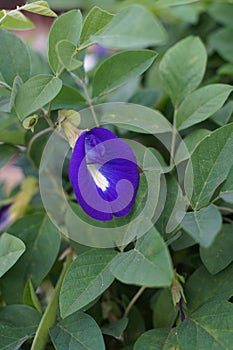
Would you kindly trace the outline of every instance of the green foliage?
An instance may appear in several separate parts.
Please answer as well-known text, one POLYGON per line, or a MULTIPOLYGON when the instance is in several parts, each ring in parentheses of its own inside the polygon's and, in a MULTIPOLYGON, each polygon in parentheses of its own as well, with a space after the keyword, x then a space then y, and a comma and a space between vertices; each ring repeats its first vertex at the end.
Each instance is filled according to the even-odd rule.
POLYGON ((0 167, 0 179, 5 179, 0 184, 0 269, 0 350, 64 350, 68 349, 181 350, 232 349, 233 245, 233 107, 232 94, 233 72, 232 25, 233 5, 231 1, 183 0, 53 0, 49 1, 30 1, 16 9, 0 11, 0 167), (88 216, 77 202, 69 178, 69 164, 74 143, 83 131, 96 127, 107 128, 128 143, 135 155, 140 175, 140 182, 132 210, 127 216, 115 217, 109 221, 98 221, 88 216), (42 16, 49 16, 52 24, 42 41, 48 42, 48 52, 35 52, 33 40, 40 37, 29 12, 42 16), (26 30, 33 28, 30 39, 22 40, 9 29, 26 30), (33 176, 33 185, 28 186, 28 176, 33 176))

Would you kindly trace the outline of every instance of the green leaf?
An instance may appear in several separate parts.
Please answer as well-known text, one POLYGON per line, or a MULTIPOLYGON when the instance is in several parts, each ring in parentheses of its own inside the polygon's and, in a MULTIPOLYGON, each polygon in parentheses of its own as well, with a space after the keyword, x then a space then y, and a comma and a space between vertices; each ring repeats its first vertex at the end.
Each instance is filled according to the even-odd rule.
POLYGON ((26 246, 26 251, 14 266, 2 277, 1 282, 2 293, 5 300, 9 303, 22 302, 25 285, 30 275, 33 286, 37 287, 50 270, 57 256, 60 245, 60 235, 56 227, 52 224, 47 215, 41 214, 35 214, 33 215, 29 215, 19 220, 9 228, 9 232, 23 241, 26 246))
POLYGON ((176 349, 178 350, 177 345, 176 337, 174 333, 175 333, 176 328, 175 330, 171 330, 166 328, 162 328, 158 329, 152 329, 142 334, 137 340, 134 346, 133 350, 140 350, 144 349, 151 350, 171 350, 176 349))
POLYGON ((231 3, 223 2, 221 3, 215 3, 211 4, 207 7, 207 11, 214 19, 216 21, 224 25, 224 26, 231 27, 233 26, 232 20, 233 16, 233 7, 231 3))
POLYGON ((83 48, 93 43, 94 42, 90 39, 92 35, 95 35, 101 30, 110 22, 113 17, 113 15, 106 11, 102 10, 102 9, 95 6, 91 10, 87 15, 84 22, 81 34, 80 40, 80 44, 82 48, 83 48))
POLYGON ((165 90, 171 98, 173 105, 177 107, 182 100, 198 86, 201 82, 205 72, 207 57, 206 48, 198 37, 190 36, 180 41, 168 50, 166 52, 162 59, 159 67, 160 77, 165 90))
POLYGON ((93 97, 108 93, 120 86, 126 83, 131 79, 138 77, 148 69, 154 61, 157 54, 156 52, 149 50, 137 50, 133 51, 127 51, 118 53, 106 59, 97 69, 94 76, 93 83, 93 97))
POLYGON ((34 1, 36 2, 25 4, 27 5, 22 6, 22 8, 20 9, 30 12, 35 13, 41 15, 53 17, 57 17, 56 13, 52 11, 49 7, 47 2, 45 1, 34 1))
POLYGON ((76 55, 77 55, 76 45, 67 40, 60 40, 56 45, 56 50, 57 56, 62 67, 66 68, 68 71, 72 71, 78 68, 82 65, 82 62, 76 59, 75 56, 76 55))
POLYGON ((198 310, 188 319, 183 322, 179 327, 177 331, 178 335, 177 337, 180 350, 190 349, 191 350, 201 349, 200 350, 209 348, 217 350, 228 350, 232 349, 233 339, 232 325, 233 319, 233 304, 227 301, 214 301, 204 305, 198 310))
POLYGON ((214 240, 221 228, 222 222, 222 217, 218 209, 213 205, 211 205, 198 211, 190 212, 187 213, 181 223, 181 225, 186 232, 198 243, 203 247, 207 248, 212 244, 214 240))
POLYGON ((232 167, 229 172, 226 180, 221 188, 220 197, 221 198, 225 201, 229 203, 233 203, 233 167, 232 167))
POLYGON ((219 109, 220 109, 232 91, 233 87, 229 85, 225 84, 211 84, 213 85, 208 85, 201 88, 188 95, 185 99, 181 104, 178 110, 177 115, 177 129, 182 130, 200 122, 208 118, 212 115, 219 109))
POLYGON ((233 33, 233 28, 223 28, 216 31, 212 34, 209 37, 209 46, 216 51, 225 60, 233 63, 233 48, 229 43, 231 40, 233 33))
POLYGON ((116 254, 113 250, 105 249, 91 249, 77 257, 70 267, 64 279, 61 290, 60 299, 60 304, 61 316, 63 318, 81 309, 99 296, 110 286, 114 279, 109 269, 109 265, 116 254))
MULTIPOLYGON (((18 10, 17 12, 11 11, 6 11, 7 15, 3 21, 1 23, 1 27, 10 30, 8 29, 15 30, 26 30, 31 29, 35 27, 33 23, 25 16, 20 12, 18 10)), ((0 11, 0 18, 1 20, 4 15, 4 10, 0 11)))
POLYGON ((33 77, 30 79, 20 87, 18 92, 16 96, 15 106, 19 119, 22 120, 27 116, 36 111, 44 106, 57 96, 62 86, 62 82, 59 78, 49 75, 42 74, 33 77))
POLYGON ((196 310, 201 306, 207 302, 213 300, 217 301, 222 300, 226 300, 230 298, 233 294, 233 281, 232 277, 233 269, 233 264, 225 269, 214 276, 209 273, 203 266, 197 269, 191 276, 188 280, 185 285, 185 290, 184 290, 187 301, 188 310, 189 314, 196 310))
POLYGON ((171 125, 163 115, 159 111, 151 109, 147 107, 135 104, 119 104, 117 105, 110 106, 109 110, 102 116, 100 121, 102 125, 108 123, 119 126, 128 130, 148 134, 156 134, 168 132, 171 132, 171 125))
POLYGON ((231 116, 233 112, 233 101, 229 101, 218 111, 212 115, 210 119, 216 123, 217 125, 222 126, 227 124, 230 120, 231 116))
POLYGON ((39 301, 33 286, 31 280, 32 279, 28 279, 28 280, 25 287, 24 292, 23 299, 23 303, 27 305, 35 308, 38 312, 42 313, 42 309, 39 301))
MULTIPOLYGON (((175 177, 171 175, 167 175, 165 181, 166 179, 166 184, 161 185, 166 187, 166 201, 163 210, 155 224, 162 236, 166 239, 170 236, 169 234, 179 225, 183 215, 185 215, 186 205, 182 191, 180 186, 175 177)), ((160 204, 164 198, 159 198, 160 204)))
POLYGON ((15 350, 21 348, 21 345, 28 339, 32 337, 35 333, 40 321, 40 314, 34 309, 28 306, 24 305, 10 305, 0 309, 0 331, 1 337, 0 350, 15 350))
POLYGON ((115 337, 116 339, 120 337, 122 335, 128 324, 128 318, 124 317, 120 319, 107 325, 102 326, 101 329, 102 333, 108 335, 115 337))
POLYGON ((232 236, 233 228, 233 224, 224 224, 221 230, 218 234, 211 246, 207 249, 203 248, 200 249, 200 256, 204 264, 208 270, 211 274, 215 274, 221 271, 229 265, 233 260, 232 250, 233 248, 233 234, 232 236))
POLYGON ((15 147, 11 145, 5 144, 0 144, 0 168, 2 168, 12 157, 14 155, 20 152, 19 148, 15 147))
POLYGON ((137 241, 135 248, 125 253, 118 254, 112 262, 110 268, 111 271, 115 277, 123 283, 140 285, 144 286, 153 287, 170 286, 173 276, 172 266, 170 256, 166 245, 155 228, 153 228, 137 241))
POLYGON ((185 176, 185 186, 188 196, 192 198, 190 200, 192 208, 197 210, 209 204, 209 202, 215 190, 226 178, 233 162, 232 158, 233 138, 233 123, 232 123, 218 129, 203 139, 195 149, 188 163, 185 176), (193 186, 192 195, 189 191, 190 183, 190 179, 192 179, 193 186))
POLYGON ((94 319, 90 316, 82 312, 77 312, 60 321, 57 325, 50 329, 50 335, 53 343, 57 350, 64 350, 64 344, 68 344, 66 345, 69 346, 69 350, 97 350, 105 350, 104 340, 102 335, 100 329, 94 319))
POLYGON ((13 84, 10 98, 9 109, 10 111, 14 111, 14 107, 16 96, 20 87, 22 86, 23 82, 21 78, 17 75, 14 80, 13 84))
POLYGON ((25 247, 24 243, 20 239, 13 236, 7 233, 3 233, 0 238, 0 277, 1 277, 16 263, 20 256, 24 253, 25 249, 25 247))
POLYGON ((28 50, 25 44, 14 34, 7 31, 3 29, 0 29, 0 40, 1 44, 0 57, 0 71, 6 83, 12 86, 14 80, 17 75, 21 77, 24 82, 29 78, 30 74, 30 58, 28 50))
POLYGON ((151 307, 153 311, 153 324, 154 328, 168 328, 173 326, 177 317, 178 312, 178 308, 174 306, 173 300, 172 299, 171 290, 167 288, 164 288, 159 291, 152 297, 153 299, 152 303, 154 304, 151 307))
POLYGON ((49 47, 48 54, 49 62, 50 66, 54 73, 58 73, 61 69, 61 65, 57 56, 56 50, 56 46, 59 41, 63 40, 67 40, 76 46, 78 44, 80 36, 82 25, 82 15, 80 10, 73 10, 63 14, 56 19, 53 24, 50 30, 49 37, 49 47))
POLYGON ((149 46, 159 45, 164 43, 166 39, 166 34, 163 28, 158 20, 148 11, 142 6, 138 5, 133 5, 124 8, 118 13, 116 15, 110 22, 101 32, 96 35, 91 36, 91 40, 92 40, 103 46, 116 49, 126 49, 145 48, 149 46))
POLYGON ((81 94, 80 95, 79 91, 69 86, 63 84, 61 89, 57 96, 56 96, 52 102, 52 110, 61 109, 82 109, 87 106, 86 105, 85 100, 81 94))
POLYGON ((162 7, 166 7, 173 6, 182 5, 192 3, 199 1, 200 0, 159 0, 156 2, 156 6, 162 7))

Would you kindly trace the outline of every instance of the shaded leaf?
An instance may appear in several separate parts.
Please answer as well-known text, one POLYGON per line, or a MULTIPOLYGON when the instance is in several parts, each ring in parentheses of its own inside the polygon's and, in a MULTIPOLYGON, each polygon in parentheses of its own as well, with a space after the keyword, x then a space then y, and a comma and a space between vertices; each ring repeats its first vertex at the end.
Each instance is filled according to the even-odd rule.
POLYGON ((104 350, 105 348, 104 341, 100 329, 94 319, 90 316, 82 312, 77 312, 62 320, 56 325, 50 329, 50 335, 53 343, 57 350, 64 350, 64 344, 68 345, 70 350, 97 350, 104 350))
POLYGON ((209 36, 209 43, 210 47, 214 49, 222 58, 228 61, 233 63, 233 49, 231 45, 229 45, 230 40, 231 41, 233 33, 233 28, 221 28, 214 32, 209 36))
POLYGON ((25 249, 25 245, 22 240, 7 233, 3 233, 0 238, 0 277, 1 277, 16 263, 20 256, 24 253, 25 249))
POLYGON ((5 144, 0 144, 0 168, 4 166, 14 155, 20 152, 19 148, 15 147, 11 145, 5 144))
POLYGON ((24 82, 29 78, 30 74, 30 59, 29 52, 25 44, 14 34, 10 32, 0 28, 0 40, 1 44, 0 57, 0 71, 6 83, 12 86, 14 80, 17 75, 21 77, 24 82))
POLYGON ((205 266, 211 274, 215 274, 219 272, 228 266, 233 260, 233 253, 232 255, 233 247, 233 224, 224 224, 221 230, 218 234, 211 246, 207 249, 203 248, 200 249, 200 256, 205 266))
POLYGON ((81 309, 99 296, 110 286, 114 279, 114 278, 109 269, 109 265, 116 254, 113 250, 107 249, 90 249, 77 257, 70 267, 64 279, 61 290, 60 297, 60 305, 61 315, 63 318, 81 309))
POLYGON ((211 245, 218 233, 221 228, 222 222, 222 217, 218 209, 213 205, 211 205, 198 211, 190 212, 187 213, 181 223, 181 225, 186 232, 198 243, 203 247, 208 247, 211 245))
POLYGON ((151 350, 178 350, 177 345, 176 337, 174 333, 175 333, 175 330, 171 330, 167 328, 161 328, 159 329, 152 329, 144 333, 139 337, 134 346, 133 350, 140 350, 144 349, 151 350))
POLYGON ((23 299, 23 303, 27 305, 35 308, 38 312, 42 313, 42 309, 39 301, 33 286, 31 280, 32 279, 28 279, 28 280, 25 287, 24 292, 23 299))
POLYGON ((28 339, 32 337, 35 333, 40 321, 40 314, 34 309, 28 306, 24 305, 10 305, 0 309, 0 331, 1 337, 0 350, 14 350, 19 349, 24 342, 28 339))
POLYGON ((101 329, 102 333, 108 335, 112 336, 116 338, 118 338, 122 335, 128 324, 128 319, 125 317, 124 317, 120 319, 107 325, 102 326, 101 329))

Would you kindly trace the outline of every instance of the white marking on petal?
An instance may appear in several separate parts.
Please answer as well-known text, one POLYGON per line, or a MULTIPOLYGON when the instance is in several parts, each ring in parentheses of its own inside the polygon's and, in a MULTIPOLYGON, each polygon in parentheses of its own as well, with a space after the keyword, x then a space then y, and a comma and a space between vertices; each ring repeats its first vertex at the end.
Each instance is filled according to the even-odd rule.
POLYGON ((109 186, 109 183, 107 179, 104 176, 94 165, 88 164, 87 166, 89 171, 90 171, 92 178, 93 178, 96 185, 98 187, 99 187, 104 193, 109 186))

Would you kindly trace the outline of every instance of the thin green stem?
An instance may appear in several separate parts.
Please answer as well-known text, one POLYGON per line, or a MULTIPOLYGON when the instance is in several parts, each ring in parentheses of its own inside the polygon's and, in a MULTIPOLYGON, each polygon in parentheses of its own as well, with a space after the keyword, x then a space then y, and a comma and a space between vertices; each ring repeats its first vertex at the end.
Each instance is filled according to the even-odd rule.
POLYGON ((31 350, 44 350, 46 345, 49 333, 49 328, 53 326, 55 322, 57 317, 58 305, 59 295, 62 283, 65 276, 67 270, 72 262, 72 254, 68 255, 60 276, 56 286, 52 297, 50 302, 47 307, 43 315, 38 328, 34 339, 32 345, 31 350))
POLYGON ((84 81, 81 81, 83 89, 87 102, 89 106, 95 123, 98 128, 99 126, 99 122, 96 114, 95 111, 92 101, 89 95, 87 87, 84 81))
POLYGON ((4 8, 2 11, 4 14, 2 18, 0 20, 0 27, 1 25, 5 19, 7 17, 15 13, 21 11, 19 10, 23 9, 23 5, 22 7, 17 6, 16 9, 9 11, 7 12, 4 8))
POLYGON ((171 144, 170 159, 170 167, 173 163, 175 153, 176 137, 177 133, 176 126, 176 122, 177 108, 175 108, 174 111, 173 119, 172 136, 171 144))
POLYGON ((0 81, 0 86, 11 92, 12 90, 11 86, 10 86, 6 83, 2 81, 0 81))
POLYGON ((231 208, 223 206, 216 206, 219 210, 223 211, 227 211, 228 212, 233 213, 233 208, 231 208))
POLYGON ((50 128, 55 129, 55 126, 52 120, 51 119, 50 114, 51 116, 51 101, 48 106, 48 110, 43 109, 43 108, 41 109, 43 113, 43 116, 46 121, 50 127, 50 128))
POLYGON ((142 286, 134 296, 130 302, 125 310, 124 316, 127 317, 131 309, 135 303, 145 290, 147 288, 144 286, 142 286))

